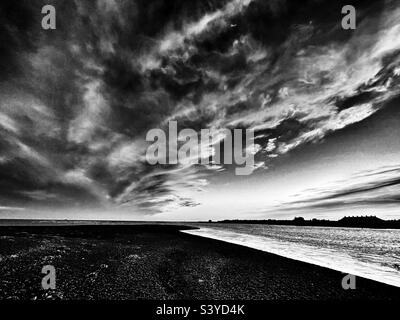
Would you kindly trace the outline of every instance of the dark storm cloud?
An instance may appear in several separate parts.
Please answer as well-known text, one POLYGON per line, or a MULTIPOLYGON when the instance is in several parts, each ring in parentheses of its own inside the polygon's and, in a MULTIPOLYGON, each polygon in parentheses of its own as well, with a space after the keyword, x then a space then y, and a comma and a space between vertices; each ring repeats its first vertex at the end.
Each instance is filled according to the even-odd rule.
POLYGON ((0 176, 0 205, 14 206, 59 207, 67 206, 132 207, 147 212, 197 205, 189 193, 201 191, 208 183, 207 176, 226 169, 182 164, 164 167, 148 165, 144 156, 148 145, 144 140, 147 131, 154 128, 168 129, 168 121, 177 120, 179 129, 190 128, 199 131, 204 128, 213 128, 218 133, 213 142, 215 147, 224 142, 223 128, 255 129, 256 169, 266 167, 269 161, 306 143, 321 141, 329 133, 360 122, 379 110, 390 99, 398 94, 400 73, 398 25, 400 10, 394 1, 357 1, 358 30, 345 32, 340 28, 341 8, 346 1, 257 1, 245 0, 207 1, 125 0, 71 1, 54 0, 49 2, 37 0, 14 3, 6 0, 1 3, 0 56, 0 176), (40 28, 41 6, 52 3, 57 9, 57 30, 45 31, 40 28))
POLYGON ((2 26, 0 29, 0 67, 2 71, 0 75, 0 79, 3 81, 7 80, 23 72, 18 62, 18 57, 19 53, 26 51, 34 50, 38 39, 37 34, 30 32, 38 21, 35 17, 35 4, 28 2, 19 2, 4 0, 0 5, 0 19, 2 26))

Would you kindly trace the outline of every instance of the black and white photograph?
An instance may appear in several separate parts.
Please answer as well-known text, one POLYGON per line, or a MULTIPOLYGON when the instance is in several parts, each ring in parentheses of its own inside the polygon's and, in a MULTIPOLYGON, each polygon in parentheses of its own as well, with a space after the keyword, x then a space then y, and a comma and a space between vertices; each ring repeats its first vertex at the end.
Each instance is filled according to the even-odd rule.
POLYGON ((246 316, 249 300, 258 303, 297 301, 400 301, 400 0, 0 0, 0 302, 56 303, 62 301, 153 301, 148 312, 156 317, 173 316, 177 319, 206 316, 246 316))

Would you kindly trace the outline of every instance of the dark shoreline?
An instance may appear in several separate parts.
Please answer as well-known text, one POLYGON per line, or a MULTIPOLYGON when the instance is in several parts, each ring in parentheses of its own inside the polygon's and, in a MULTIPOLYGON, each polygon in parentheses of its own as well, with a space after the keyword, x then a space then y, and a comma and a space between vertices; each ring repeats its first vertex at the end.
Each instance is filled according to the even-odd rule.
POLYGON ((264 220, 225 220, 219 221, 216 223, 227 224, 246 224, 269 225, 292 226, 322 227, 345 228, 360 228, 383 229, 400 229, 400 220, 385 220, 378 218, 375 216, 362 216, 360 217, 344 217, 339 220, 313 219, 307 220, 301 217, 298 217, 291 220, 276 220, 272 219, 264 220))
POLYGON ((181 225, 114 225, 66 226, 0 227, 0 299, 123 299, 240 299, 271 300, 346 300, 359 299, 400 300, 400 289, 374 281, 357 277, 356 290, 344 290, 341 286, 342 273, 329 269, 297 261, 261 251, 216 240, 204 238, 179 232, 181 225), (44 291, 40 285, 42 277, 41 267, 48 264, 54 265, 57 272, 57 290, 44 291))

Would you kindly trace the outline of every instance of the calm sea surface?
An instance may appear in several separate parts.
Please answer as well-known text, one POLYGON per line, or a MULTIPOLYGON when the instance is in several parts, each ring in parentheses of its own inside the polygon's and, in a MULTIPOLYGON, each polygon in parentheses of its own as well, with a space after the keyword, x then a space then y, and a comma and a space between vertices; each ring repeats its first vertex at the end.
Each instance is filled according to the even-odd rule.
POLYGON ((276 226, 246 224, 198 224, 199 230, 186 230, 182 232, 224 241, 257 249, 301 261, 364 277, 370 279, 400 287, 400 230, 388 229, 383 230, 379 229, 346 228, 316 227, 276 226))

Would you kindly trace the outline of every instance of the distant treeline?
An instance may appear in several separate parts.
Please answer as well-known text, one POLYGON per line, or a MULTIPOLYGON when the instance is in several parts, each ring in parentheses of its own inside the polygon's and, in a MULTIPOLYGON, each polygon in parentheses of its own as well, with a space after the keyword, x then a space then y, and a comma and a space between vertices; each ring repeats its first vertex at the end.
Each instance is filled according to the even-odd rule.
POLYGON ((315 219, 307 220, 302 217, 297 217, 292 220, 275 220, 271 219, 265 220, 227 220, 219 221, 219 223, 230 223, 253 224, 282 225, 305 226, 317 226, 340 227, 370 228, 383 228, 400 229, 400 220, 384 220, 379 218, 375 216, 354 216, 352 217, 345 217, 337 221, 315 219))

